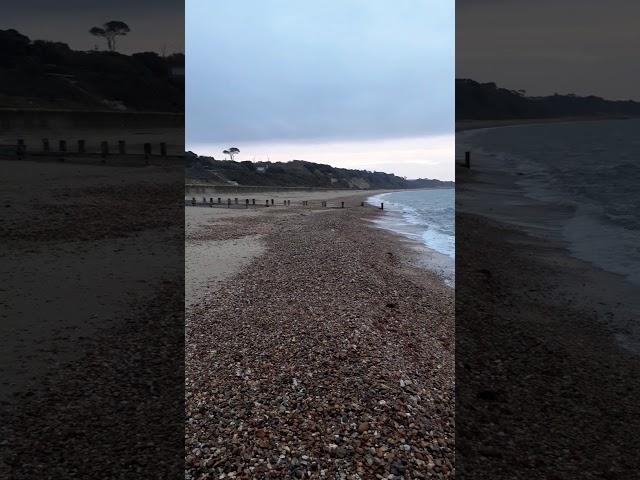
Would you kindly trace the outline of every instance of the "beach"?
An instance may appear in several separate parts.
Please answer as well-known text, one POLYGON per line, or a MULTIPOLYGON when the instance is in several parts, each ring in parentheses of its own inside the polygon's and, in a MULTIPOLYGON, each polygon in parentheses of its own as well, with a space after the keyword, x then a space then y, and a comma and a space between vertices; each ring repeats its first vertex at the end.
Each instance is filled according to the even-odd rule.
POLYGON ((525 188, 535 175, 517 155, 491 156, 486 151, 473 155, 471 169, 458 167, 456 206, 456 342, 457 416, 460 425, 456 432, 457 472, 475 478, 635 478, 634 456, 625 453, 637 450, 640 409, 635 398, 640 370, 637 351, 638 288, 626 276, 611 272, 575 255, 565 233, 572 226, 573 202, 553 203, 557 196, 527 195, 525 188), (499 166, 513 158, 519 159, 508 168, 499 166))
POLYGON ((410 241, 374 226, 371 221, 384 213, 376 208, 359 206, 370 195, 359 192, 321 193, 329 202, 345 202, 345 208, 327 209, 300 206, 253 209, 186 207, 187 229, 187 258, 197 259, 204 252, 222 248, 224 261, 196 274, 197 298, 186 310, 186 446, 187 478, 388 478, 446 478, 454 475, 454 383, 453 292, 436 273, 421 267, 418 251, 410 241))
POLYGON ((6 272, 0 295, 3 320, 0 324, 0 369, 3 379, 0 390, 0 477, 16 479, 47 478, 113 478, 134 464, 152 478, 174 478, 181 473, 183 436, 183 264, 184 242, 181 197, 183 173, 181 166, 124 167, 33 161, 2 160, 2 187, 3 228, 0 240, 6 272))

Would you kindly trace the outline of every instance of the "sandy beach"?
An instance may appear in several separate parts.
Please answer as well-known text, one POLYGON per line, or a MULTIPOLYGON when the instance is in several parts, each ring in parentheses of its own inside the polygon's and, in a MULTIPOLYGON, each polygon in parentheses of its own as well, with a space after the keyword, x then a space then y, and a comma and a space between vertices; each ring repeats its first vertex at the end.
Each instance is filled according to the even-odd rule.
POLYGON ((436 274, 419 267, 415 250, 399 237, 372 226, 370 220, 384 213, 372 207, 360 207, 362 192, 345 197, 342 191, 323 197, 345 202, 346 209, 280 208, 252 210, 187 207, 187 257, 200 266, 186 276, 199 284, 197 298, 188 308, 186 322, 186 442, 187 478, 446 478, 454 475, 454 385, 453 292, 436 274), (202 260, 217 250, 215 258, 224 258, 203 268, 202 260))

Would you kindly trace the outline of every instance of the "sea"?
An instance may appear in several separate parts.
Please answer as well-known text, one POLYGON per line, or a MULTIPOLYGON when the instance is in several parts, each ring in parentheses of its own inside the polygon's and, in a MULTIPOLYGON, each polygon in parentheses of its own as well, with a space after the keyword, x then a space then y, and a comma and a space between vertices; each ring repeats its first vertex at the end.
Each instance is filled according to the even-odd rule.
POLYGON ((394 232, 418 243, 425 247, 425 264, 442 274, 446 283, 452 286, 454 282, 455 244, 455 191, 452 187, 445 189, 430 189, 401 191, 379 194, 369 198, 367 203, 377 206, 384 203, 384 214, 373 221, 377 226, 394 232))
MULTIPOLYGON (((495 172, 511 172, 517 187, 528 199, 544 207, 544 216, 522 226, 533 234, 562 241, 572 256, 591 263, 601 269, 621 275, 640 286, 640 119, 611 120, 539 124, 484 129, 459 133, 457 148, 472 151, 472 167, 475 160, 495 172)), ((521 213, 526 204, 514 197, 513 202, 503 201, 492 210, 500 220, 518 222, 516 217, 508 218, 512 212, 521 213)))

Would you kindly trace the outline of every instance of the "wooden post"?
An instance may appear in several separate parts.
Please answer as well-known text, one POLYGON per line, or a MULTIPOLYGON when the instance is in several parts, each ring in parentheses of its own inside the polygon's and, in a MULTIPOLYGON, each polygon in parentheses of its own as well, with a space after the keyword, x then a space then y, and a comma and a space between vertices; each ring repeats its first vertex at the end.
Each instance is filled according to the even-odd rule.
POLYGON ((119 140, 118 142, 118 146, 119 154, 124 155, 126 154, 126 144, 124 140, 119 140))
POLYGON ((195 197, 192 197, 192 205, 196 205, 196 201, 195 197))
POLYGON ((209 200, 210 205, 213 205, 213 199, 211 196, 209 200))
POLYGON ((380 209, 383 210, 384 208, 384 203, 381 203, 380 209))
POLYGON ((342 201, 341 204, 341 208, 344 208, 344 201, 342 201))
POLYGON ((269 199, 265 200, 265 206, 268 207, 269 205, 269 200, 267 200, 269 199))
POLYGON ((274 205, 274 199, 271 199, 271 205, 274 205))
POLYGON ((101 155, 104 159, 109 153, 109 149, 108 142, 106 141, 102 141, 101 144, 101 155))
POLYGON ((206 197, 203 196, 203 204, 206 204, 206 197))
POLYGON ((221 204, 221 197, 218 197, 218 204, 221 204))
POLYGON ((82 140, 78 140, 78 153, 85 153, 85 140, 81 139, 82 140))
POLYGON ((245 201, 246 208, 250 207, 249 206, 249 201, 247 198, 245 201))
POLYGON ((238 200, 237 196, 234 200, 234 203, 237 204, 238 204, 238 200))
POLYGON ((470 152, 468 151, 466 152, 465 153, 465 167, 469 169, 470 169, 470 152))
POLYGON ((67 145, 66 140, 60 140, 59 143, 59 152, 63 153, 67 151, 67 145))
POLYGON ((151 155, 152 152, 151 143, 144 143, 144 151, 145 159, 148 159, 151 155))
POLYGON ((229 197, 228 200, 227 205, 229 209, 231 205, 231 200, 229 197))
POLYGON ((364 207, 364 202, 361 202, 361 207, 364 207))
POLYGON ((255 205, 255 199, 252 199, 252 205, 255 205))
POLYGON ((164 157, 168 156, 167 155, 167 147, 165 142, 161 142, 160 145, 160 155, 164 157))
POLYGON ((50 146, 49 139, 45 138, 42 139, 43 147, 43 152, 48 153, 50 152, 50 146))

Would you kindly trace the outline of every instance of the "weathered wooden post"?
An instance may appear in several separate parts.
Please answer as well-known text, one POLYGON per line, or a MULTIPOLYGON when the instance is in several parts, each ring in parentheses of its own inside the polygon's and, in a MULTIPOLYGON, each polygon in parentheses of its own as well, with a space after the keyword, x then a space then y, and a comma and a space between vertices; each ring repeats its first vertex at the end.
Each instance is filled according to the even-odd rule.
POLYGON ((148 159, 151 155, 152 152, 151 143, 144 143, 144 151, 145 159, 148 159))
POLYGON ((237 196, 234 200, 234 203, 237 204, 238 204, 238 200, 237 196))
POLYGON ((206 197, 203 196, 203 202, 201 203, 206 204, 206 197))
POLYGON ((265 206, 268 207, 269 205, 269 200, 267 200, 269 199, 265 200, 265 206))
POLYGON ((271 199, 271 205, 274 205, 274 199, 271 199))
POLYGON ((118 142, 118 146, 119 154, 121 155, 125 155, 126 153, 126 144, 124 140, 119 140, 118 142))
POLYGON ((67 151, 67 145, 66 140, 59 140, 59 152, 63 153, 67 151))
POLYGON ((77 147, 78 153, 85 153, 86 149, 85 148, 85 140, 82 139, 77 141, 77 147))
POLYGON ((247 198, 245 202, 246 208, 250 207, 249 206, 249 201, 247 198))
POLYGON ((384 203, 381 203, 380 209, 383 210, 384 208, 384 203))
POLYGON ((342 201, 341 204, 341 208, 344 208, 344 201, 342 201))
POLYGON ((364 207, 364 202, 361 202, 361 207, 364 207))
POLYGON ((160 145, 160 155, 164 157, 168 156, 167 155, 167 147, 165 142, 161 142, 160 145))
POLYGON ((232 199, 228 198, 227 207, 230 208, 231 204, 231 200, 232 199))
POLYGON ((255 205, 256 204, 255 199, 252 199, 252 205, 255 205))
POLYGON ((218 204, 221 204, 221 197, 218 197, 218 204))
POLYGON ((45 138, 42 139, 43 148, 43 152, 45 153, 49 153, 50 151, 50 146, 49 139, 45 138))
POLYGON ((471 152, 467 151, 465 153, 465 167, 469 169, 470 169, 470 153, 471 152))
POLYGON ((213 203, 213 199, 211 196, 209 200, 210 205, 213 205, 214 201, 213 203))
POLYGON ((108 142, 106 141, 102 141, 101 144, 101 155, 104 162, 104 160, 107 156, 109 153, 109 149, 108 142))
POLYGON ((196 206, 194 205, 196 205, 196 201, 195 197, 192 197, 192 205, 196 206))

